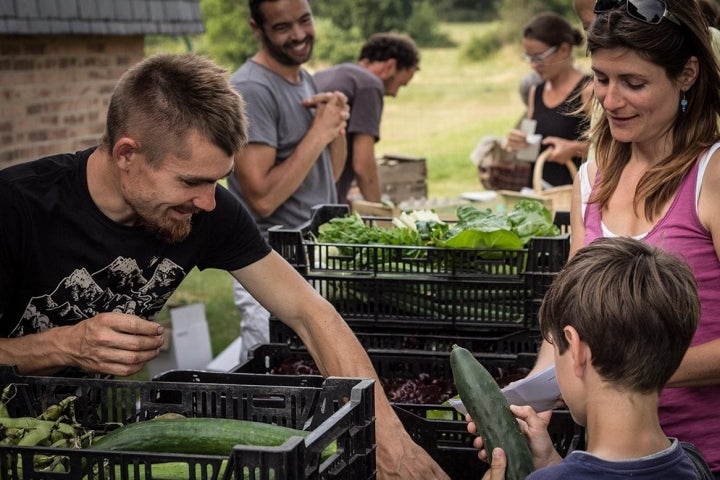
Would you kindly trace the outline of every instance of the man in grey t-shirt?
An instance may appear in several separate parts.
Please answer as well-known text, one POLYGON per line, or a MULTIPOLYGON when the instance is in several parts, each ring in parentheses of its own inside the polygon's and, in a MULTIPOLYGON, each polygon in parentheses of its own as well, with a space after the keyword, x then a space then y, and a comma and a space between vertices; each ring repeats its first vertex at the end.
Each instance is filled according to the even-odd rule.
POLYGON ((338 198, 341 202, 349 201, 347 197, 354 179, 364 200, 375 202, 381 202, 381 194, 374 145, 380 139, 380 124, 383 108, 383 96, 396 96, 400 88, 408 84, 419 67, 419 52, 413 40, 406 35, 394 33, 378 33, 369 37, 361 49, 357 63, 343 63, 318 72, 313 76, 321 91, 340 91, 347 96, 351 112, 347 128, 347 142, 348 154, 346 163, 340 178, 336 183, 338 198))
MULTIPOLYGON (((250 24, 261 45, 260 50, 233 75, 232 83, 245 98, 249 124, 249 145, 236 156, 234 173, 229 180, 230 189, 248 206, 263 231, 273 224, 296 226, 308 219, 314 204, 336 202, 335 183, 344 165, 346 154, 345 130, 349 112, 346 96, 339 92, 317 93, 312 77, 301 67, 310 58, 315 34, 311 9, 307 0, 250 0, 250 24)), ((377 479, 387 479, 448 480, 447 476, 430 456, 411 439, 381 388, 377 386, 374 393, 377 479)), ((333 308, 332 313, 318 312, 326 329, 296 331, 313 357, 322 359, 317 363, 323 374, 334 373, 339 376, 371 378, 381 385, 368 356, 347 325, 333 308), (345 334, 337 335, 338 329, 344 329, 345 334)), ((268 314, 249 294, 267 293, 251 289, 247 293, 236 283, 236 300, 242 308, 254 303, 267 336, 268 314)), ((279 288, 274 299, 293 297, 279 288)), ((265 272, 257 271, 267 281, 280 280, 265 272)), ((242 327, 250 317, 242 312, 242 327)), ((315 292, 306 282, 302 288, 315 292)))
MULTIPOLYGON (((236 158, 234 175, 229 178, 229 189, 236 194, 251 213, 266 239, 268 229, 275 224, 295 228, 309 219, 313 205, 338 203, 334 185, 345 163, 346 149, 344 134, 349 112, 345 94, 331 92, 319 94, 311 75, 301 67, 311 56, 314 38, 312 15, 305 0, 251 2, 251 26, 261 45, 261 49, 232 75, 231 82, 245 99, 249 122, 249 143, 236 158)), ((269 313, 237 282, 233 282, 235 301, 240 313, 242 342, 240 362, 246 361, 248 351, 258 344, 269 343, 269 313)))

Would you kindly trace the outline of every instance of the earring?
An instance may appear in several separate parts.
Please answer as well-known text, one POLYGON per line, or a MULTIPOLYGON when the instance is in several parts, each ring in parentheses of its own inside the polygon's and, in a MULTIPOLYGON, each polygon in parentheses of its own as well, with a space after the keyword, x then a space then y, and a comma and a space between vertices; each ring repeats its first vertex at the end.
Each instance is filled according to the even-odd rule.
POLYGON ((682 97, 680 103, 680 108, 682 113, 685 113, 687 109, 688 101, 687 102, 685 91, 682 92, 682 97))

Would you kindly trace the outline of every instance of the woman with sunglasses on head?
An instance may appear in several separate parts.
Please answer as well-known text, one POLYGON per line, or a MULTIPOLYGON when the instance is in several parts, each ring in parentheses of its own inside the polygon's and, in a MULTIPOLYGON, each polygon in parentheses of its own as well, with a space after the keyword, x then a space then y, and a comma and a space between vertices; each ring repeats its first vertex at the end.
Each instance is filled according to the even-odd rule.
MULTIPOLYGON (((574 180, 566 165, 570 160, 578 167, 587 150, 587 142, 579 138, 587 127, 582 111, 582 106, 591 94, 590 77, 575 66, 572 53, 574 47, 582 44, 583 38, 579 29, 573 28, 565 18, 553 13, 543 13, 534 17, 523 29, 523 41, 524 57, 539 76, 540 83, 531 86, 528 93, 526 118, 536 120, 535 134, 542 135, 540 151, 553 148, 543 168, 543 179, 549 187, 570 184, 574 180)), ((520 129, 514 129, 509 133, 505 146, 508 151, 517 151, 529 148, 528 133, 520 129)), ((532 187, 532 171, 528 178, 527 186, 532 187)))
MULTIPOLYGON (((711 35, 696 2, 684 0, 596 0, 594 11, 596 16, 586 33, 594 78, 594 100, 604 112, 590 131, 596 159, 583 164, 575 181, 571 213, 571 255, 600 237, 634 237, 676 255, 687 263, 696 278, 701 309, 700 320, 689 350, 658 398, 658 417, 664 435, 696 445, 716 479, 720 479, 720 411, 717 404, 720 393, 720 188, 720 68, 712 50, 711 35)), ((634 450, 651 436, 649 431, 636 428, 626 450, 616 448, 638 419, 629 416, 624 426, 617 427, 616 417, 627 413, 618 409, 588 424, 587 450, 619 469, 561 478, 611 478, 629 476, 627 451, 634 450)), ((531 412, 526 429, 538 468, 559 462, 559 456, 534 448, 548 419, 531 412), (537 462, 538 458, 555 458, 548 463, 537 462)), ((553 346, 544 341, 533 374, 554 361, 553 346)), ((503 478, 505 457, 500 453, 486 478, 494 480, 503 478)), ((669 466, 648 472, 633 472, 633 478, 668 478, 669 466)), ((634 461, 650 461, 665 450, 648 451, 634 461)), ((618 359, 633 356, 633 352, 618 352, 618 359)), ((476 438, 475 446, 482 449, 482 441, 476 438)), ((650 323, 656 320, 650 315, 644 321, 650 323)), ((535 472, 552 471, 556 467, 535 472)))
POLYGON ((601 236, 633 236, 677 255, 687 262, 697 279, 702 308, 700 323, 688 353, 660 397, 659 418, 666 434, 695 444, 708 462, 716 478, 720 478, 720 411, 715 404, 720 396, 720 217, 720 162, 718 121, 720 117, 720 70, 713 50, 710 32, 696 2, 683 0, 597 0, 595 6, 596 18, 588 32, 588 48, 595 77, 593 94, 605 113, 591 132, 595 147, 596 161, 582 169, 575 186, 572 216, 572 252, 601 236))

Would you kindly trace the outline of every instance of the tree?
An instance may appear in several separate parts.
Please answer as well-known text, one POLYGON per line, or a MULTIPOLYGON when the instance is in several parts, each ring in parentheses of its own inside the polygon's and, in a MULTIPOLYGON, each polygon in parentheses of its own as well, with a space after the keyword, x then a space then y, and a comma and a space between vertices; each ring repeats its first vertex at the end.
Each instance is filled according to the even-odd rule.
POLYGON ((328 18, 341 29, 347 31, 356 28, 362 38, 366 38, 374 33, 393 31, 406 33, 413 37, 420 46, 444 46, 450 43, 449 39, 445 35, 438 31, 437 15, 432 2, 427 0, 316 0, 312 4, 316 17, 328 18))
POLYGON ((218 63, 233 71, 256 52, 258 47, 251 30, 249 23, 249 10, 246 2, 238 0, 201 0, 201 8, 205 23, 205 44, 204 51, 218 63))
POLYGON ((435 0, 433 4, 434 9, 437 13, 437 17, 442 21, 455 22, 471 22, 492 21, 497 19, 500 0, 435 0))
MULTIPOLYGON (((393 31, 408 33, 421 47, 434 46, 446 46, 451 43, 448 37, 438 30, 437 15, 431 0, 312 0, 313 13, 320 22, 323 37, 319 35, 315 55, 316 60, 337 64, 338 59, 352 58, 357 52, 362 41, 373 33, 393 31)), ((200 0, 206 30, 203 52, 228 69, 234 70, 257 51, 257 43, 252 34, 248 20, 249 14, 247 2, 243 0, 200 0)))
POLYGON ((430 0, 422 0, 414 2, 412 12, 406 23, 406 33, 412 37, 420 47, 437 47, 450 46, 454 43, 447 35, 439 30, 439 25, 434 7, 430 0))
POLYGON ((361 36, 366 37, 373 33, 389 31, 405 31, 404 25, 412 12, 412 0, 316 0, 312 2, 314 12, 316 16, 330 18, 334 24, 343 29, 348 30, 354 27, 359 29, 361 36))

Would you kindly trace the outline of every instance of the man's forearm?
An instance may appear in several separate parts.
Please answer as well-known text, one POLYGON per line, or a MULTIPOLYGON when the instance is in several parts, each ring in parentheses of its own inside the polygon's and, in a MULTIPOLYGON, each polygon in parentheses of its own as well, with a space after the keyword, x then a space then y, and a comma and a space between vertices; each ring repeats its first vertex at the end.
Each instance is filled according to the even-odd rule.
POLYGON ((371 135, 358 133, 353 136, 353 147, 352 166, 358 186, 364 199, 371 202, 381 202, 381 192, 378 172, 378 168, 375 156, 374 146, 376 138, 371 135))
POLYGON ((318 135, 307 134, 296 147, 292 154, 279 163, 275 161, 276 150, 264 145, 252 144, 246 148, 244 155, 237 158, 236 163, 235 174, 249 207, 260 217, 266 217, 270 215, 293 195, 298 189, 322 154, 327 145, 318 135), (256 165, 265 165, 260 168, 256 165), (247 165, 253 166, 248 169, 247 165))
POLYGON ((0 338, 0 364, 16 366, 20 374, 27 375, 50 375, 67 366, 61 353, 53 341, 61 334, 61 330, 70 327, 57 327, 51 331, 14 338, 0 338))
POLYGON ((334 181, 338 181, 344 169, 347 158, 347 143, 344 135, 339 135, 328 145, 332 166, 334 181))

